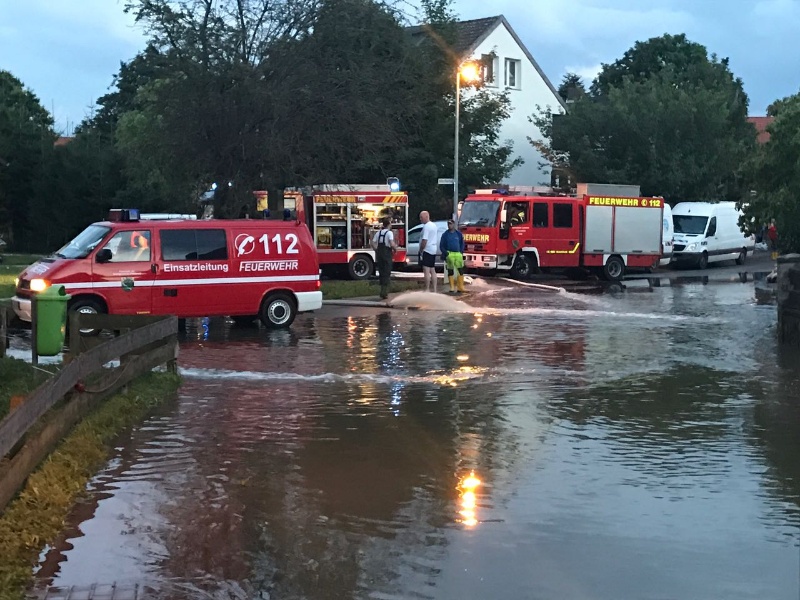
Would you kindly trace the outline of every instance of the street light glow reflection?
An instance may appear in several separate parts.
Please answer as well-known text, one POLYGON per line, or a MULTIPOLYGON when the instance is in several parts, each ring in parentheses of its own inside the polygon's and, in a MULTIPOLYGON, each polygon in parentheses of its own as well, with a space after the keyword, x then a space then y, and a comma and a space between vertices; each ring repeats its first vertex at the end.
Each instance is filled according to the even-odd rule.
POLYGON ((470 474, 462 479, 458 484, 460 509, 458 513, 461 518, 457 520, 468 527, 475 527, 478 523, 477 514, 476 510, 477 504, 477 499, 476 490, 482 483, 480 479, 475 476, 474 472, 470 472, 470 474))

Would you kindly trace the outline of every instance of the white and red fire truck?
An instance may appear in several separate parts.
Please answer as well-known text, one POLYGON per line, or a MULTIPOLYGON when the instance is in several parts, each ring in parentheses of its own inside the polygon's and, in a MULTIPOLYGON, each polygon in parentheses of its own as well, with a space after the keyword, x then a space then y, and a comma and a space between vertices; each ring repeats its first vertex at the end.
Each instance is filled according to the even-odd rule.
POLYGON ((657 266, 662 252, 662 231, 663 197, 639 197, 638 186, 620 186, 580 184, 577 196, 545 196, 532 194, 532 188, 512 187, 502 190, 478 190, 464 200, 458 223, 466 242, 465 266, 472 270, 506 272, 522 279, 539 270, 582 268, 596 272, 608 280, 616 281, 623 277, 628 267, 649 268, 657 266))
POLYGON ((388 215, 392 220, 392 228, 398 248, 393 261, 399 265, 405 263, 408 222, 408 197, 405 191, 392 191, 388 183, 383 185, 343 184, 320 185, 304 190, 284 190, 284 202, 287 207, 294 205, 299 220, 305 220, 312 233, 321 269, 328 272, 346 270, 351 279, 366 279, 372 276, 375 270, 375 252, 370 245, 375 232, 381 228, 381 220, 388 215))

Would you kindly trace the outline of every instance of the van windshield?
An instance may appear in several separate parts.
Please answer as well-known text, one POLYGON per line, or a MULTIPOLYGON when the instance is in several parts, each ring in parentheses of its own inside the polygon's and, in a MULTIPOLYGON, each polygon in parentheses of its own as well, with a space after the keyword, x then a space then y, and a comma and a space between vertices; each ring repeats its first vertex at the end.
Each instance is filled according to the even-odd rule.
POLYGON ((462 203, 462 211, 459 220, 459 226, 479 226, 494 227, 496 224, 498 211, 500 205, 500 201, 471 201, 462 203))
POLYGON ((109 226, 91 225, 54 254, 60 258, 74 259, 85 258, 99 243, 107 234, 110 230, 109 226))
POLYGON ((674 229, 675 233, 679 233, 700 235, 705 232, 708 217, 702 216, 692 216, 674 215, 673 217, 674 229))

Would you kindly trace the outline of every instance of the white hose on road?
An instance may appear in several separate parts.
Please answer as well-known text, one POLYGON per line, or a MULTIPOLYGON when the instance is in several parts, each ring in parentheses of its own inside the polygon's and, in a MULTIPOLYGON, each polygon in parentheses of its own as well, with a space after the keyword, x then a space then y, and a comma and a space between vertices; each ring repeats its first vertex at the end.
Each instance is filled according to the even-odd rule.
POLYGON ((542 284, 529 283, 504 277, 498 278, 512 283, 520 286, 529 287, 550 291, 554 291, 560 293, 566 293, 566 289, 562 287, 553 286, 542 284))

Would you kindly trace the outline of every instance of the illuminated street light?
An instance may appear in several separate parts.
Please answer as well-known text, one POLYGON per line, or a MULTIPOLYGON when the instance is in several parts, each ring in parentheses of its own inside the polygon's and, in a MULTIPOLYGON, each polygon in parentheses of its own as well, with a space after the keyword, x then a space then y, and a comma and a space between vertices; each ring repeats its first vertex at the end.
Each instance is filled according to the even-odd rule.
POLYGON ((467 83, 477 82, 480 78, 480 68, 479 63, 469 60, 462 63, 459 67, 456 74, 455 118, 454 164, 453 191, 453 219, 458 224, 458 193, 459 171, 459 141, 460 119, 460 100, 461 78, 467 83))

